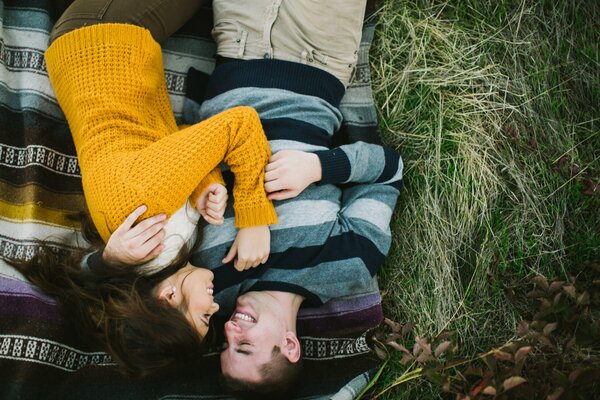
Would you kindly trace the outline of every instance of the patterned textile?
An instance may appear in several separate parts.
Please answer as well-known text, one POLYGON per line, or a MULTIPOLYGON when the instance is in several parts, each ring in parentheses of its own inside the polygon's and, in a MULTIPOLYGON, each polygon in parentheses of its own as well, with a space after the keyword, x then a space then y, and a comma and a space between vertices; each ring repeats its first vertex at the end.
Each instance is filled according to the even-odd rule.
MULTIPOLYGON (((71 136, 48 79, 43 56, 51 27, 69 1, 43 0, 0 0, 0 399, 38 399, 175 398, 198 399, 226 398, 219 387, 217 353, 212 353, 192 365, 182 365, 147 379, 131 381, 118 375, 110 358, 98 344, 77 336, 69 320, 61 317, 54 302, 30 285, 2 260, 9 259, 30 259, 36 250, 36 240, 44 239, 63 252, 85 244, 79 229, 79 222, 69 217, 86 209, 82 193, 80 172, 71 136)), ((297 326, 306 359, 306 367, 297 396, 308 399, 351 399, 368 383, 379 363, 370 348, 368 331, 382 321, 381 300, 378 293, 335 300, 317 309, 302 309, 297 326)), ((206 13, 200 13, 163 46, 166 82, 177 122, 182 123, 182 110, 190 66, 209 74, 213 68, 214 43, 207 39, 211 24, 206 13)), ((355 82, 342 101, 343 127, 339 134, 340 141, 357 140, 378 141, 375 113, 371 96, 367 56, 374 26, 366 23, 355 82)))

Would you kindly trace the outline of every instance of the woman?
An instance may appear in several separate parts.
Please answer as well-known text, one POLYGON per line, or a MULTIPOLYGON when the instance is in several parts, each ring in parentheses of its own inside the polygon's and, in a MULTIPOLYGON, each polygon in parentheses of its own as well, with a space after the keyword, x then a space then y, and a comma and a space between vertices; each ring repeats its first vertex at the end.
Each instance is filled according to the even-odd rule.
POLYGON ((141 3, 121 0, 76 0, 61 17, 54 28, 46 58, 50 78, 72 132, 82 172, 82 181, 90 215, 102 239, 120 240, 123 246, 139 241, 152 248, 147 260, 160 251, 162 255, 136 268, 106 262, 89 269, 81 267, 81 253, 66 260, 47 248, 29 263, 17 267, 44 291, 57 297, 64 312, 74 316, 83 334, 92 333, 104 343, 123 371, 132 375, 143 375, 163 366, 198 355, 212 315, 218 308, 212 297, 212 272, 189 265, 187 255, 195 238, 195 225, 201 212, 209 222, 220 223, 225 199, 218 163, 225 160, 237 179, 234 190, 236 225, 240 229, 234 245, 238 253, 237 269, 249 268, 265 262, 269 251, 269 224, 276 223, 275 211, 264 191, 264 167, 271 153, 256 112, 249 107, 239 107, 179 131, 172 114, 165 83, 159 43, 179 28, 201 5, 197 0, 154 0, 141 3), (156 233, 164 227, 166 239, 160 244, 161 235, 156 233), (203 294, 189 302, 191 291, 203 294), (139 203, 144 205, 127 216, 139 203))

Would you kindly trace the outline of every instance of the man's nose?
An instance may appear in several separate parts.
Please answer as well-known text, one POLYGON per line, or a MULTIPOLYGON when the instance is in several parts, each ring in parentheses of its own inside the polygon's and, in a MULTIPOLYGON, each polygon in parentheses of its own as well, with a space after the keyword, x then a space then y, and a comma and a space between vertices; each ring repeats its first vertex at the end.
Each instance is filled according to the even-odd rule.
POLYGON ((242 332, 242 329, 233 321, 229 321, 225 323, 224 327, 226 335, 229 337, 229 335, 234 335, 238 334, 242 332))

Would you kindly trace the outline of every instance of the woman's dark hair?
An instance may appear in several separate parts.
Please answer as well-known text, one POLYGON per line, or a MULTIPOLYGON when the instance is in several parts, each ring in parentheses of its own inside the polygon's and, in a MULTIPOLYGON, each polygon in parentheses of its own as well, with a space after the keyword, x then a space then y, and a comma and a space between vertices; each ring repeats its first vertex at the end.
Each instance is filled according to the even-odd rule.
MULTIPOLYGON (((186 361, 201 355, 203 351, 203 339, 180 311, 159 300, 154 292, 158 284, 184 266, 189 258, 189 252, 182 251, 177 260, 160 272, 151 276, 142 276, 136 273, 134 266, 96 265, 90 268, 82 265, 82 259, 94 249, 76 250, 67 253, 40 242, 39 249, 30 261, 11 261, 12 265, 44 292, 56 298, 64 315, 74 322, 79 333, 87 337, 91 334, 94 338, 103 342, 121 371, 128 376, 144 376, 178 361, 186 361)), ((82 224, 82 230, 86 236, 95 241, 89 234, 88 222, 82 224)))

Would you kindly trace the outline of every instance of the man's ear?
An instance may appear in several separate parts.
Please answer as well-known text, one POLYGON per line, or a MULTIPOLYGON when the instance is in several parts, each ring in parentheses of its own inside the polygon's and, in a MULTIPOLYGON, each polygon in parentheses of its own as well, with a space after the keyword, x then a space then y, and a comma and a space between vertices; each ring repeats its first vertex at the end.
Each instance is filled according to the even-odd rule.
POLYGON ((297 363, 301 356, 301 346, 299 340, 294 332, 288 331, 286 334, 286 343, 285 348, 281 351, 283 351, 285 357, 292 363, 297 363))

